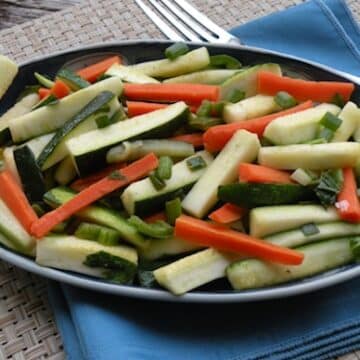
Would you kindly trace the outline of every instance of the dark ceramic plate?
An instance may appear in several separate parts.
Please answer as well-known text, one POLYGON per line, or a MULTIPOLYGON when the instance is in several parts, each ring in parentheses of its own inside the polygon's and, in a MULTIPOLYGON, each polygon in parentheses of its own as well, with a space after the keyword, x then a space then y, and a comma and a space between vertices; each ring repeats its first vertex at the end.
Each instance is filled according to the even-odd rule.
MULTIPOLYGON (((186 302, 237 302, 256 301, 291 296, 313 291, 346 281, 360 275, 360 264, 353 264, 303 280, 269 288, 237 292, 233 291, 225 280, 215 282, 197 290, 180 297, 174 296, 168 292, 160 289, 147 289, 136 286, 124 286, 86 276, 39 266, 33 260, 20 255, 8 249, 0 247, 0 258, 26 270, 51 279, 94 290, 119 295, 137 297, 147 299, 186 302)), ((87 63, 91 63, 111 54, 121 54, 129 64, 156 59, 163 57, 164 49, 171 43, 167 41, 129 41, 118 43, 104 44, 74 49, 39 58, 22 64, 19 73, 8 92, 0 104, 0 114, 6 111, 13 103, 25 86, 35 83, 33 73, 37 71, 51 76, 55 74, 65 63, 75 69, 87 63)), ((228 45, 213 45, 205 44, 212 54, 228 54, 241 60, 244 65, 251 65, 268 62, 275 62, 281 65, 285 73, 295 73, 299 76, 310 79, 319 80, 348 81, 355 81, 352 77, 324 66, 281 54, 260 49, 228 45)), ((360 105, 360 82, 358 81, 351 100, 360 105)), ((189 47, 194 48, 204 44, 190 43, 189 47)))

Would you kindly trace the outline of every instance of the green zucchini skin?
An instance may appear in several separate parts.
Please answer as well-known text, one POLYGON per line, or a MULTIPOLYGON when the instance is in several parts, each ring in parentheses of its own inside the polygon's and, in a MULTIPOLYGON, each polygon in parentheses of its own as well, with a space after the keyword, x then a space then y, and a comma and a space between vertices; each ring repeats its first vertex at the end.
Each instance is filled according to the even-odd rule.
POLYGON ((67 121, 54 135, 50 141, 45 147, 39 156, 37 161, 40 168, 43 168, 47 160, 66 136, 72 131, 81 123, 92 115, 98 111, 105 105, 109 103, 115 96, 112 92, 108 91, 103 91, 80 110, 80 112, 72 118, 67 121))
POLYGON ((44 178, 42 173, 32 152, 28 146, 22 146, 14 151, 14 157, 16 165, 23 187, 25 193, 30 203, 41 202, 46 189, 44 178))
POLYGON ((314 192, 311 187, 306 187, 295 184, 260 184, 238 183, 222 186, 220 186, 218 190, 218 198, 223 201, 232 203, 244 207, 251 208, 260 206, 275 205, 293 204, 300 201, 311 200, 315 198, 314 192))
MULTIPOLYGON (((186 123, 189 113, 188 107, 186 109, 176 116, 168 121, 168 122, 156 127, 153 127, 146 131, 141 132, 136 135, 102 147, 97 148, 92 151, 89 151, 79 155, 73 154, 73 157, 80 177, 86 176, 101 169, 106 163, 107 152, 113 147, 124 141, 129 141, 145 139, 151 139, 166 138, 172 135, 177 130, 186 123)), ((130 122, 128 126, 132 126, 130 122)))

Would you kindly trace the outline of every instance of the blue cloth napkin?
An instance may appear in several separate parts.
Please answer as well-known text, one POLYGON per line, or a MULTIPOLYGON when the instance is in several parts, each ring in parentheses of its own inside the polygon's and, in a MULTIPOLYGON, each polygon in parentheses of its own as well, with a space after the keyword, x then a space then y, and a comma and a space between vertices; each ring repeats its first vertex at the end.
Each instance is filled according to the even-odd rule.
MULTIPOLYGON (((293 298, 261 303, 245 304, 204 305, 161 303, 110 296, 54 283, 49 284, 49 296, 69 360, 110 360, 114 359, 147 360, 194 360, 243 360, 262 359, 283 360, 328 359, 360 348, 360 278, 347 283, 314 293, 293 298)), ((317 61, 360 76, 360 30, 345 4, 340 0, 314 0, 238 27, 232 31, 246 44, 280 51, 317 61)))

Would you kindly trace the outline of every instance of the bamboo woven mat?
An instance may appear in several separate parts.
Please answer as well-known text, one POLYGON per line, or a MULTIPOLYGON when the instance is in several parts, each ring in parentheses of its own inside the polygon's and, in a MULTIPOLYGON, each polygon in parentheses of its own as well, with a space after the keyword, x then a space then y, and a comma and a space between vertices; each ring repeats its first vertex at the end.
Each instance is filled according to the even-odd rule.
MULTIPOLYGON (((20 62, 34 57, 77 46, 102 42, 129 39, 135 39, 162 38, 163 36, 153 23, 146 17, 132 0, 85 0, 78 5, 68 8, 63 11, 50 15, 4 30, 0 32, 0 53, 7 55, 20 62)), ((46 283, 43 279, 0 261, 0 359, 45 359, 58 360, 64 358, 61 343, 48 302, 46 292, 46 283)), ((225 28, 229 28, 276 11, 301 3, 303 0, 270 0, 266 1, 244 0, 192 0, 195 5, 217 23, 225 28)), ((347 0, 356 17, 360 22, 360 0, 347 0)), ((341 358, 345 360, 360 360, 360 353, 354 353, 341 358)))

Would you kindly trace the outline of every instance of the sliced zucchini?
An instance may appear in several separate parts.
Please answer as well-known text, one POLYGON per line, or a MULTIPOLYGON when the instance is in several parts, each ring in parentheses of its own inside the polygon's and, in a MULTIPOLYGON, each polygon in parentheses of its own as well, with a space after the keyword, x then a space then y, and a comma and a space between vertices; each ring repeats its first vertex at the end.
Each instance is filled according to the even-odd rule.
POLYGON ((327 112, 337 115, 341 110, 338 106, 331 104, 322 104, 318 106, 292 114, 280 117, 271 122, 265 129, 264 136, 274 144, 279 145, 285 145, 301 143, 315 139, 319 130, 319 122, 327 112))
POLYGON ((142 72, 132 68, 133 67, 118 64, 114 64, 106 71, 105 75, 108 76, 115 76, 119 77, 122 81, 130 83, 144 84, 149 83, 159 83, 159 81, 151 77, 146 75, 142 72))
POLYGON ((264 147, 259 150, 258 162, 263 165, 278 169, 290 169, 304 168, 312 170, 325 170, 331 168, 355 167, 360 155, 360 144, 353 142, 340 142, 336 143, 316 144, 301 144, 282 146, 274 146, 264 147))
MULTIPOLYGON (((76 216, 84 220, 107 226, 116 230, 120 233, 122 239, 140 248, 144 248, 148 245, 149 241, 143 237, 139 232, 122 217, 118 213, 118 212, 104 207, 93 205, 77 213, 76 216)), ((57 187, 44 194, 44 201, 51 206, 55 208, 65 203, 73 198, 77 194, 70 189, 63 187, 57 187)))
POLYGON ((315 195, 312 188, 296 184, 285 184, 243 183, 237 183, 221 186, 218 189, 218 199, 227 202, 246 208, 252 208, 260 206, 290 204, 298 203, 300 201, 304 201, 314 199, 315 195))
POLYGON ((293 248, 318 241, 323 240, 348 236, 360 235, 360 224, 356 224, 344 222, 338 221, 340 222, 334 222, 318 224, 314 225, 317 232, 312 233, 314 234, 307 235, 301 227, 291 230, 271 235, 264 237, 264 240, 276 245, 281 246, 293 248))
POLYGON ((272 113, 281 110, 274 100, 274 97, 265 95, 256 95, 245 99, 233 104, 229 104, 225 105, 223 113, 223 117, 225 122, 229 123, 242 121, 272 113))
POLYGON ((76 177, 77 173, 71 157, 66 157, 65 159, 61 161, 56 170, 54 176, 55 180, 61 185, 66 185, 69 183, 76 177))
POLYGON ((0 233, 0 244, 12 250, 17 251, 18 251, 16 247, 17 246, 14 246, 12 242, 8 240, 5 236, 0 233))
POLYGON ((170 78, 163 81, 165 83, 194 83, 201 84, 218 85, 222 83, 242 70, 220 69, 212 69, 208 70, 204 70, 188 74, 170 78))
POLYGON ((148 247, 144 249, 140 250, 139 255, 143 258, 150 260, 155 260, 170 256, 183 254, 195 251, 204 247, 200 245, 195 243, 193 243, 174 237, 164 239, 152 239, 148 247))
POLYGON ((154 276, 159 284, 176 295, 180 295, 200 286, 208 283, 216 279, 224 277, 226 268, 235 258, 235 256, 226 253, 222 253, 214 249, 210 248, 191 255, 159 268, 154 271, 154 276))
POLYGON ((36 262, 43 266, 72 271, 97 277, 107 278, 115 281, 110 270, 117 270, 123 272, 126 278, 134 275, 134 271, 137 265, 137 254, 135 249, 124 245, 110 246, 103 245, 94 241, 81 239, 74 236, 48 236, 37 242, 36 257, 36 262), (100 253, 100 260, 98 266, 89 266, 89 260, 95 253, 97 257, 100 253), (115 269, 112 264, 106 261, 108 258, 113 259, 120 265, 119 268, 115 269), (105 261, 101 262, 101 256, 105 261), (104 253, 109 255, 102 256, 104 253))
POLYGON ((122 89, 122 83, 120 79, 113 77, 96 83, 88 87, 78 91, 62 99, 56 104, 52 106, 45 106, 31 112, 31 113, 18 117, 11 122, 10 127, 11 135, 14 142, 22 142, 28 139, 52 132, 64 125, 65 123, 75 115, 90 101, 103 91, 109 91, 113 93, 117 96, 120 96, 122 89))
POLYGON ((318 174, 312 171, 300 168, 298 168, 290 175, 291 179, 304 186, 307 186, 316 182, 318 178, 318 174))
POLYGON ((32 107, 39 101, 39 97, 37 93, 31 93, 20 100, 3 115, 0 118, 0 145, 4 145, 6 143, 11 140, 11 136, 9 126, 10 122, 14 119, 21 116, 26 114, 32 111, 32 107))
POLYGON ((87 87, 91 85, 90 83, 75 73, 68 69, 62 69, 58 72, 56 77, 64 82, 74 91, 76 91, 87 87))
POLYGON ((30 140, 25 143, 24 145, 28 146, 29 148, 32 152, 35 158, 38 159, 39 156, 45 147, 49 142, 54 135, 54 133, 50 133, 50 134, 43 135, 30 140))
POLYGON ((106 158, 108 163, 112 163, 135 160, 147 154, 152 152, 159 156, 168 156, 179 159, 180 158, 184 158, 193 155, 195 152, 193 145, 181 141, 169 140, 163 139, 165 140, 139 140, 131 142, 126 141, 119 145, 109 150, 106 158))
POLYGON ((194 216, 201 218, 205 216, 208 212, 217 202, 217 191, 219 186, 228 184, 234 181, 237 176, 239 163, 244 162, 251 162, 256 159, 260 144, 257 136, 245 130, 238 130, 235 134, 218 155, 209 167, 205 171, 201 177, 184 199, 181 206, 189 213, 194 216))
POLYGON ((95 129, 97 129, 96 118, 99 116, 107 116, 111 117, 121 106, 118 100, 112 92, 104 91, 99 94, 82 108, 75 116, 70 119, 60 128, 56 132, 39 156, 37 160, 39 165, 43 171, 51 167, 62 160, 68 155, 67 151, 66 142, 72 138, 95 129), (109 110, 101 111, 108 104, 109 110))
POLYGON ((18 72, 18 67, 16 63, 11 60, 7 57, 2 55, 0 55, 0 80, 1 78, 0 87, 0 99, 1 99, 8 89, 12 83, 18 72))
POLYGON ((29 147, 25 145, 21 147, 14 150, 14 158, 16 165, 20 178, 24 192, 30 203, 41 202, 46 191, 46 187, 44 178, 40 168, 38 165, 33 153, 32 152, 29 147))
POLYGON ((356 142, 359 135, 359 141, 360 139, 360 133, 356 132, 360 124, 360 108, 356 106, 353 102, 348 102, 342 110, 338 116, 342 121, 341 125, 339 127, 335 132, 331 142, 341 142, 348 141, 350 137, 354 134, 356 142))
POLYGON ((124 141, 129 140, 163 137, 167 137, 186 122, 189 113, 188 106, 183 102, 179 102, 162 109, 158 110, 126 120, 117 123, 102 129, 98 129, 76 137, 67 141, 67 147, 70 154, 73 158, 79 174, 82 176, 86 175, 99 169, 106 164, 106 154, 110 148, 124 141))
POLYGON ((7 239, 17 251, 28 254, 32 254, 36 241, 29 235, 9 209, 4 202, 0 198, 0 233, 7 238, 7 239))
POLYGON ((227 276, 233 288, 239 290, 271 286, 311 276, 352 262, 354 259, 350 246, 350 242, 351 238, 345 237, 343 238, 330 240, 308 245, 298 248, 305 256, 302 264, 297 266, 289 266, 274 264, 253 259, 239 261, 231 264, 227 269, 227 276))
POLYGON ((338 213, 334 207, 325 208, 320 205, 285 205, 281 206, 271 206, 255 208, 250 211, 250 235, 261 238, 268 235, 291 229, 297 228, 305 224, 314 222, 315 224, 335 221, 339 221, 338 213))
POLYGON ((230 93, 234 90, 239 90, 245 92, 246 97, 254 96, 257 92, 257 75, 259 71, 266 71, 281 75, 281 67, 277 64, 270 63, 266 64, 256 65, 235 75, 223 83, 220 88, 220 99, 226 100, 230 93))
POLYGON ((15 161, 14 157, 14 153, 15 147, 6 147, 3 152, 3 158, 5 165, 6 168, 10 171, 17 183, 21 186, 21 180, 18 171, 15 161))
POLYGON ((174 165, 172 169, 172 175, 170 179, 165 181, 165 187, 160 190, 155 189, 150 179, 147 178, 132 184, 126 188, 121 197, 123 203, 125 208, 129 214, 141 214, 139 215, 149 214, 164 208, 165 202, 178 196, 180 192, 185 192, 203 175, 207 168, 203 168, 196 171, 190 170, 187 163, 189 159, 192 159, 201 156, 201 157, 209 167, 213 159, 212 155, 205 151, 201 151, 190 157, 174 165))
POLYGON ((153 77, 166 78, 173 77, 201 70, 207 67, 210 63, 210 59, 208 51, 206 47, 202 47, 195 50, 189 52, 181 56, 174 60, 165 59, 145 62, 130 66, 130 68, 137 71, 149 76, 153 77))
POLYGON ((41 85, 46 88, 50 88, 49 89, 53 87, 55 83, 47 77, 39 73, 35 72, 34 75, 35 79, 36 78, 40 85, 41 85))

